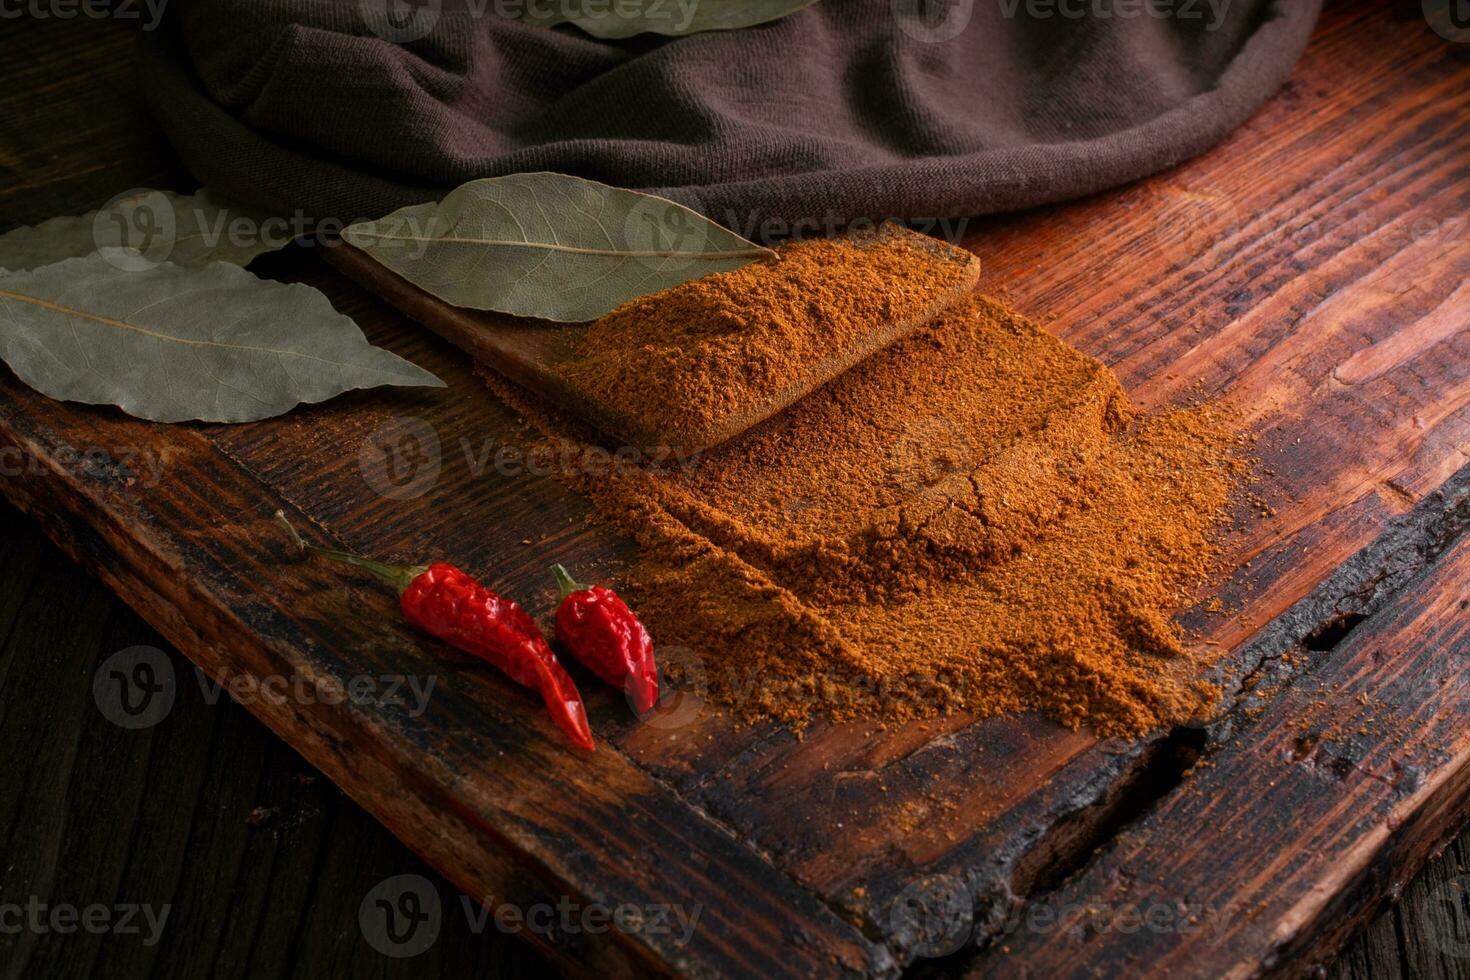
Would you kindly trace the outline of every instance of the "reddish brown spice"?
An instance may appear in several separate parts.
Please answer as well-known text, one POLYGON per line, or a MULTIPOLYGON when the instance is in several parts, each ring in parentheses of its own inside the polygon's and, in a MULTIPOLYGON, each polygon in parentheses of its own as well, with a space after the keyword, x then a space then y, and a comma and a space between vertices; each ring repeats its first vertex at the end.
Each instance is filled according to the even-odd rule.
POLYGON ((389 565, 349 553, 307 545, 280 511, 276 515, 300 549, 365 569, 397 590, 406 620, 439 639, 492 664, 516 682, 539 692, 553 720, 579 747, 590 751, 595 748, 583 701, 571 677, 567 674, 532 618, 518 604, 487 589, 468 574, 444 562, 420 566, 389 565))
POLYGON ((599 585, 586 586, 577 583, 561 564, 552 569, 561 590, 562 600, 555 617, 556 640, 578 660, 605 681, 624 690, 639 716, 647 715, 658 702, 658 677, 652 640, 648 631, 626 604, 614 591, 599 585))
POLYGON ((946 246, 917 235, 888 228, 847 238, 792 242, 779 249, 780 262, 755 262, 731 272, 711 275, 631 301, 588 325, 577 356, 561 366, 570 384, 642 432, 670 434, 675 445, 704 446, 709 433, 727 431, 733 423, 763 417, 761 408, 779 393, 804 386, 813 373, 823 374, 834 355, 863 344, 882 325, 924 316, 972 273, 946 246))
MULTIPOLYGON (((1172 614, 1198 597, 1228 540, 1233 489, 1247 473, 1248 453, 1227 406, 1191 405, 1136 411, 1114 373, 996 301, 979 298, 959 306, 761 425, 678 466, 631 467, 568 477, 641 546, 620 588, 661 643, 687 648, 688 657, 665 665, 664 688, 683 684, 746 721, 773 719, 801 728, 819 717, 900 722, 961 710, 979 717, 1033 710, 1104 735, 1130 735, 1208 713, 1216 695, 1205 669, 1217 653, 1195 644, 1172 614)), ((548 458, 606 442, 580 422, 530 393, 485 375, 498 392, 545 435, 548 458)), ((825 279, 817 244, 792 289, 864 288, 864 283, 825 279)), ((692 303, 715 287, 715 276, 674 287, 692 303)), ((746 312, 753 323, 786 309, 778 296, 746 312)), ((660 338, 669 322, 649 320, 647 335, 660 338)), ((644 388, 659 393, 657 374, 648 374, 644 388)), ((682 393, 663 392, 675 407, 682 393)))

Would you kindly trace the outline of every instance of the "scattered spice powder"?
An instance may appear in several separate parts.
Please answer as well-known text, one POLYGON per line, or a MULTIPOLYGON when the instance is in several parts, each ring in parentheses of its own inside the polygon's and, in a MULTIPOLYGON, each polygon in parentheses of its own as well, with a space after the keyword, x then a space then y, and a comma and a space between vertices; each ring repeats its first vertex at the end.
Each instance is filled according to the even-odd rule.
MULTIPOLYGON (((1171 616, 1209 572, 1233 488, 1245 468, 1243 441, 1232 434, 1225 408, 1203 405, 1137 415, 1112 372, 993 300, 975 297, 754 429, 684 465, 628 467, 580 481, 600 513, 643 546, 629 574, 632 601, 660 644, 660 657, 743 720, 776 719, 800 728, 816 717, 900 721, 958 710, 982 716, 1036 709, 1069 726, 1089 725, 1101 735, 1132 734, 1200 713, 1214 699, 1171 616), (665 654, 678 646, 693 658, 665 654)), ((593 430, 535 397, 487 374, 487 380, 547 436, 549 453, 600 440, 593 430)), ((646 330, 663 331, 714 279, 749 282, 749 267, 640 299, 646 330)), ((800 300, 782 291, 748 292, 742 322, 776 319, 800 300)), ((643 364, 643 348, 627 347, 625 378, 645 370, 640 391, 670 396, 654 382, 665 361, 643 364)), ((863 324, 811 322, 805 328, 811 345, 863 324)), ((882 280, 812 281, 811 289, 884 289, 882 280)))

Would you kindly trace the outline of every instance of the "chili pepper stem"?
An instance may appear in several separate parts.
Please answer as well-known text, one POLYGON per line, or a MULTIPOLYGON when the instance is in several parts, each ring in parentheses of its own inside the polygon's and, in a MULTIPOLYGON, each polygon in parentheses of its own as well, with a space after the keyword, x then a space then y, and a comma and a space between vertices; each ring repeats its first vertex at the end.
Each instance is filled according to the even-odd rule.
POLYGON ((346 552, 312 545, 304 541, 282 511, 278 510, 275 514, 277 520, 289 534, 293 542, 302 553, 309 553, 364 569, 394 588, 401 596, 413 581, 427 570, 425 566, 407 566, 391 565, 346 552))
POLYGON ((586 586, 576 582, 564 566, 556 563, 552 568, 552 572, 560 588, 561 598, 565 599, 569 595, 575 592, 584 590, 586 586))

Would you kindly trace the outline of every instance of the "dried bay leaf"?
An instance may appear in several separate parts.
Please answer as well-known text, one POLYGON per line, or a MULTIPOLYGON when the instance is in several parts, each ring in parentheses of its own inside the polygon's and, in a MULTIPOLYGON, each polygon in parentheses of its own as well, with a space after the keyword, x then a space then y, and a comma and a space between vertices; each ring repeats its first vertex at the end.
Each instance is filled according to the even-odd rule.
POLYGON ((348 390, 386 385, 443 387, 438 378, 387 351, 370 345, 353 320, 336 312, 324 295, 307 286, 260 279, 236 265, 220 262, 194 268, 166 263, 141 274, 116 267, 116 248, 0 277, 0 355, 23 381, 52 398, 91 404, 112 404, 137 417, 162 422, 190 421, 247 422, 282 414, 298 404, 320 402, 348 390))
POLYGON ((142 271, 165 261, 192 266, 220 260, 243 266, 256 256, 285 246, 292 237, 284 220, 226 203, 205 189, 190 196, 155 190, 146 190, 117 197, 104 208, 81 215, 56 217, 34 226, 21 227, 0 235, 0 270, 14 272, 27 271, 71 258, 83 257, 109 247, 116 264, 131 271, 142 271))
POLYGON ((676 202, 571 176, 542 172, 476 180, 460 186, 440 202, 405 207, 379 220, 352 225, 343 232, 343 239, 413 284, 454 306, 562 321, 591 321, 631 299, 715 272, 730 271, 756 259, 773 259, 776 253, 751 242, 676 202))
POLYGON ((621 0, 610 4, 602 0, 565 0, 554 9, 541 16, 530 10, 521 18, 524 22, 547 27, 569 22, 598 39, 618 39, 646 32, 675 36, 707 31, 743 28, 778 19, 810 5, 816 0, 621 0))

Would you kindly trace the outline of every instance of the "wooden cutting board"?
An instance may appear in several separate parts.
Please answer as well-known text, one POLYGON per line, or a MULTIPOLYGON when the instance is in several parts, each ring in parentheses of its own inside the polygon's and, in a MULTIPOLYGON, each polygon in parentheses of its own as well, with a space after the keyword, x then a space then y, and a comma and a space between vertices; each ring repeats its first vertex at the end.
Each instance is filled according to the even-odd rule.
POLYGON ((808 369, 797 383, 770 391, 734 416, 703 425, 688 412, 674 429, 653 429, 576 384, 562 368, 575 360, 589 324, 551 322, 458 308, 435 297, 377 263, 364 252, 344 243, 325 252, 333 265, 414 320, 431 329, 490 368, 568 410, 624 444, 642 448, 672 447, 686 453, 706 450, 767 419, 880 350, 912 332, 971 293, 980 279, 980 261, 972 252, 889 223, 872 232, 851 237, 858 248, 869 249, 896 239, 908 240, 940 262, 955 266, 962 273, 952 287, 935 291, 923 311, 908 318, 884 319, 882 302, 874 302, 869 330, 808 369))
MULTIPOLYGON (((923 964, 970 975, 1083 975, 1093 970, 1197 976, 1307 970, 1467 818, 1470 768, 1470 617, 1466 613, 1470 510, 1470 237, 1470 61, 1415 16, 1398 19, 1380 5, 1333 4, 1289 87, 1219 148, 1157 178, 1081 202, 969 225, 964 242, 987 261, 987 282, 1071 343, 1111 364, 1138 403, 1155 407, 1202 391, 1240 404, 1266 465, 1260 517, 1243 518, 1218 583, 1228 613, 1186 612, 1202 647, 1218 653, 1225 712, 1216 722, 1131 742, 1096 739, 1029 716, 974 722, 964 717, 882 731, 863 724, 818 727, 801 740, 776 727, 739 728, 691 692, 671 718, 637 726, 616 693, 586 685, 601 749, 589 757, 568 750, 532 697, 401 625, 391 597, 371 583, 292 557, 269 517, 280 506, 319 539, 393 558, 455 560, 546 616, 556 597, 545 567, 554 560, 614 581, 632 545, 582 521, 588 507, 551 477, 486 462, 522 438, 513 413, 480 390, 467 357, 301 251, 262 260, 261 271, 318 285, 376 341, 444 376, 447 391, 361 393, 264 424, 164 427, 45 399, 0 373, 0 489, 215 678, 302 678, 315 690, 405 673, 437 683, 423 714, 393 703, 252 699, 251 710, 478 901, 636 907, 643 928, 526 934, 562 966, 587 975, 889 976, 923 964), (699 916, 691 932, 665 927, 675 910, 699 916)), ((116 64, 58 75, 54 102, 17 102, 9 158, 28 179, 0 192, 8 219, 26 223, 95 205, 126 185, 183 184, 116 64), (51 106, 88 106, 81 124, 51 106)))

